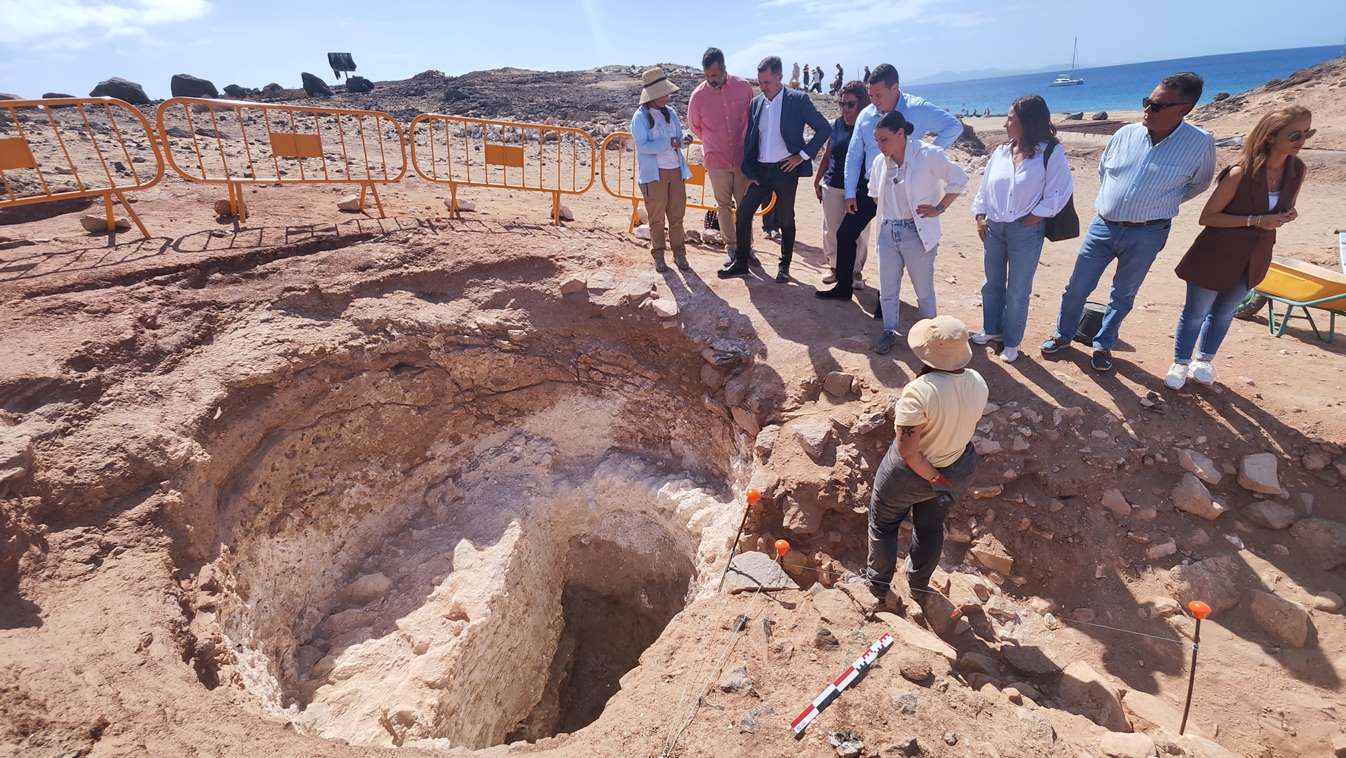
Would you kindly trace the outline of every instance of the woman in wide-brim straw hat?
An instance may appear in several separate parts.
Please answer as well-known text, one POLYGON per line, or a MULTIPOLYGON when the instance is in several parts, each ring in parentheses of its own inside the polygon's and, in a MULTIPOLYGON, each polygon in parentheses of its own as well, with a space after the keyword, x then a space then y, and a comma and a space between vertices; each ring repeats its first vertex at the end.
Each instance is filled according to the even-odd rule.
POLYGON ((877 470, 869 504, 867 582, 871 593, 884 603, 895 572, 900 523, 911 514, 913 533, 907 566, 907 581, 913 599, 919 603, 929 596, 929 580, 940 559, 944 537, 944 521, 956 495, 974 478, 977 456, 971 440, 988 399, 987 383, 979 373, 967 366, 972 356, 967 327, 959 320, 948 315, 918 321, 909 331, 908 346, 924 365, 918 376, 905 386, 895 406, 896 437, 877 470))
POLYGON ((674 109, 668 105, 669 96, 678 90, 661 68, 656 67, 644 71, 639 106, 632 118, 629 129, 636 147, 636 173, 647 210, 652 252, 656 270, 662 273, 668 270, 664 259, 666 244, 672 247, 675 263, 681 271, 691 270, 686 258, 683 222, 686 206, 685 182, 691 175, 682 149, 689 140, 684 137, 680 120, 674 109))

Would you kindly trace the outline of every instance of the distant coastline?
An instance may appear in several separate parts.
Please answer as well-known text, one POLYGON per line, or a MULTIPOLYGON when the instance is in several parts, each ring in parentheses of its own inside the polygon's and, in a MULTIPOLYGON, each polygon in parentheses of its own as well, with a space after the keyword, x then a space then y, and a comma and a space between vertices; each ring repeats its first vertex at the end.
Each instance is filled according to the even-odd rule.
POLYGON ((1220 92, 1236 94, 1261 85, 1272 79, 1284 78, 1294 71, 1343 56, 1343 45, 1331 45, 1202 56, 1091 68, 1078 68, 1075 74, 1086 81, 1084 85, 1066 88, 1049 87, 1056 69, 1023 74, 943 82, 914 82, 903 88, 948 109, 1005 112, 1014 99, 1024 94, 1037 93, 1045 97, 1053 111, 1060 112, 1137 109, 1140 101, 1165 74, 1192 69, 1207 81, 1202 103, 1210 102, 1220 92))

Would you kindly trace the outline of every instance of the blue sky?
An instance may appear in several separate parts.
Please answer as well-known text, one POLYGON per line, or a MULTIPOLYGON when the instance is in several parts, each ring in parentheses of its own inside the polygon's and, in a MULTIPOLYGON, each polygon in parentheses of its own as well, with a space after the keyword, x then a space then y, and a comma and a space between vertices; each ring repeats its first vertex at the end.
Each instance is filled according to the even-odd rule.
POLYGON ((852 74, 866 63, 894 62, 907 80, 943 71, 1039 68, 1069 60, 1072 36, 1080 38, 1081 67, 1240 51, 1346 43, 1346 0, 1301 0, 1274 4, 1263 0, 1037 0, 767 0, 657 3, 611 0, 341 3, 305 0, 0 0, 0 90, 33 98, 48 90, 84 95, 98 80, 117 75, 143 83, 151 97, 167 97, 169 76, 179 71, 209 78, 221 87, 230 82, 257 87, 272 81, 296 88, 303 69, 330 79, 324 56, 328 50, 352 51, 362 74, 376 80, 402 78, 433 67, 451 74, 503 66, 543 69, 577 69, 612 63, 643 64, 672 61, 696 65, 706 45, 717 45, 728 53, 731 70, 748 71, 766 53, 822 65, 829 79, 838 61, 852 74))

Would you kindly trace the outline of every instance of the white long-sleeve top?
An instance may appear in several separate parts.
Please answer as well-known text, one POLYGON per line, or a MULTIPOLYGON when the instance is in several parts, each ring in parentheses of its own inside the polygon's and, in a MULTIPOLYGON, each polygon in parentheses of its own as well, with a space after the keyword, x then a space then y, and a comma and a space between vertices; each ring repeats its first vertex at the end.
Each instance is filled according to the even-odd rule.
POLYGON ((1059 143, 1044 166, 1044 159, 1047 143, 1038 143, 1034 155, 1015 167, 1011 143, 1004 143, 994 150, 985 167, 982 180, 973 203, 973 215, 984 214, 989 221, 1012 222, 1031 214, 1044 218, 1054 217, 1063 209, 1073 193, 1073 181, 1063 147, 1059 143))
MULTIPOLYGON (((894 218, 903 218, 904 209, 887 198, 891 193, 902 192, 907 211, 913 213, 920 205, 937 205, 946 193, 962 194, 968 182, 967 174, 937 146, 909 137, 906 143, 903 165, 901 169, 881 153, 875 156, 868 175, 868 190, 880 210, 880 221, 888 220, 887 214, 894 214, 894 218)), ((941 237, 941 226, 938 216, 926 218, 915 215, 913 219, 917 233, 927 251, 932 250, 938 245, 941 237)))

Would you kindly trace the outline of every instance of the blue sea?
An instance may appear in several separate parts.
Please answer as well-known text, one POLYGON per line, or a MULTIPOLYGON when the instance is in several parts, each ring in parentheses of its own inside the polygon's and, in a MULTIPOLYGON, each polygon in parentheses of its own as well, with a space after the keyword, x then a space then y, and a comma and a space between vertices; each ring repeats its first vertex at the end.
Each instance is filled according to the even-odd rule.
POLYGON ((1142 98, 1150 94, 1155 84, 1166 75, 1189 70, 1200 74, 1206 82, 1201 103, 1210 102, 1217 92, 1238 93, 1261 85, 1269 80, 1284 78, 1294 71, 1342 56, 1342 45, 1236 53, 1148 62, 1105 67, 1076 69, 1075 76, 1086 81, 1082 86, 1049 87, 1058 72, 1052 72, 933 84, 912 84, 902 88, 951 111, 992 109, 997 114, 1006 112, 1010 104, 1019 96, 1036 93, 1044 97, 1052 111, 1061 112, 1140 109, 1142 98))

